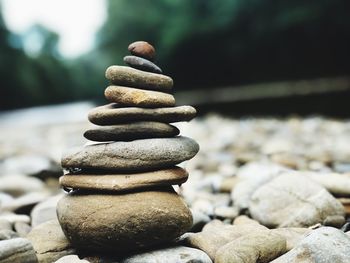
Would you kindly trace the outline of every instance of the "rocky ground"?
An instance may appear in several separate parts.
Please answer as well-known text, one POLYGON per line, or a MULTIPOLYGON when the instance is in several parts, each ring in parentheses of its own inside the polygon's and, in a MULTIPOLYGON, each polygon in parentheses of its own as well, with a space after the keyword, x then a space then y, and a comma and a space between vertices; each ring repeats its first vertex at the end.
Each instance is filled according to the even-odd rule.
POLYGON ((87 142, 82 135, 89 125, 86 119, 86 113, 93 105, 80 104, 68 106, 0 115, 0 262, 98 262, 317 262, 350 262, 350 226, 348 222, 350 213, 350 122, 318 117, 301 118, 293 117, 283 119, 259 118, 231 119, 216 115, 208 115, 187 123, 177 124, 183 135, 193 138, 200 144, 201 150, 195 158, 182 165, 190 174, 188 182, 175 189, 182 195, 192 211, 194 221, 192 229, 173 244, 121 258, 75 251, 63 234, 56 217, 56 203, 64 193, 59 187, 58 178, 63 172, 60 166, 60 158, 63 151, 73 146, 78 146, 87 142))

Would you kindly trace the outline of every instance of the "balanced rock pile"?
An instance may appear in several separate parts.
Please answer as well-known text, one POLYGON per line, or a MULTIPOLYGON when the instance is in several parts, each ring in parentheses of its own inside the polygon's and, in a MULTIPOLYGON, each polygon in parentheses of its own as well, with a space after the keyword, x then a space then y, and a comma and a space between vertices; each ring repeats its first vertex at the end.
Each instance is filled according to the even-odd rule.
POLYGON ((77 249, 123 253, 170 242, 192 228, 192 216, 190 211, 171 186, 184 183, 188 177, 186 170, 176 165, 195 156, 200 147, 194 140, 179 135, 179 130, 168 123, 192 120, 196 114, 196 110, 190 106, 175 106, 175 98, 170 94, 174 81, 169 77, 161 74, 161 69, 152 62, 155 56, 155 49, 146 42, 139 41, 128 46, 132 56, 127 56, 123 59, 129 66, 110 66, 106 72, 106 77, 112 84, 105 91, 105 97, 112 103, 107 105, 93 109, 88 116, 91 123, 98 125, 93 129, 88 130, 83 134, 86 138, 97 143, 86 146, 82 149, 68 153, 62 159, 62 166, 70 172, 60 178, 60 184, 65 188, 74 189, 59 201, 57 208, 58 219, 66 236, 77 249))

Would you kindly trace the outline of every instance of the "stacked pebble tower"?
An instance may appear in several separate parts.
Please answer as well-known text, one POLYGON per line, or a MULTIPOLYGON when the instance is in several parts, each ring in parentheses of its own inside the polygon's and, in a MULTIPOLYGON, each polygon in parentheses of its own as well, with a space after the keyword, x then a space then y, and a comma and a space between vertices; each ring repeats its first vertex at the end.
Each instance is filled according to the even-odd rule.
POLYGON ((89 114, 89 121, 97 125, 83 134, 86 138, 97 143, 86 146, 82 149, 70 151, 62 159, 62 167, 70 171, 59 179, 61 186, 71 191, 59 201, 57 208, 58 219, 66 236, 77 249, 92 251, 113 251, 113 253, 123 253, 164 244, 173 240, 189 230, 192 224, 192 214, 181 198, 171 186, 184 183, 188 177, 186 170, 176 165, 195 156, 200 147, 194 140, 179 135, 179 130, 168 123, 191 120, 196 114, 196 110, 190 106, 175 106, 175 98, 170 94, 174 81, 169 77, 161 74, 161 69, 152 62, 155 56, 155 50, 148 42, 138 41, 128 46, 132 56, 127 56, 123 59, 129 66, 110 66, 106 71, 106 77, 112 83, 105 91, 105 97, 111 104, 95 108, 89 114))

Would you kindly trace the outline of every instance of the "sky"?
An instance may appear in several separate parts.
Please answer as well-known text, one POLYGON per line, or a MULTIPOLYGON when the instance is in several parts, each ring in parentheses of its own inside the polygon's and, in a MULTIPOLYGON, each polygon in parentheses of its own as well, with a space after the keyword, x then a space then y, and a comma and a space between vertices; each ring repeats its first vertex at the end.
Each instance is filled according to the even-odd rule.
MULTIPOLYGON (((4 19, 8 29, 15 33, 22 34, 26 32, 32 25, 40 24, 53 31, 59 34, 60 38, 59 46, 59 50, 62 55, 66 57, 75 57, 87 52, 94 46, 94 36, 97 31, 103 24, 106 18, 106 0, 1 0, 4 19)), ((36 42, 34 38, 32 42, 36 42)))

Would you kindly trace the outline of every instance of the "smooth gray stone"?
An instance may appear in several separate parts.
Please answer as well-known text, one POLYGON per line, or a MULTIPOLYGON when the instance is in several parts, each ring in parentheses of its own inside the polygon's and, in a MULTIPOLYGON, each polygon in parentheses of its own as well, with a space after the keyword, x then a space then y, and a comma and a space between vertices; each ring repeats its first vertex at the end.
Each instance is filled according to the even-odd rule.
POLYGON ((199 150, 199 145, 192 139, 182 136, 172 138, 159 138, 138 140, 127 142, 118 142, 104 143, 86 146, 82 149, 77 151, 73 150, 64 155, 61 161, 62 167, 72 169, 98 169, 131 172, 146 171, 169 167, 190 159, 194 157, 199 150))
POLYGON ((17 222, 14 224, 14 228, 16 232, 17 232, 20 237, 26 237, 27 235, 31 230, 32 229, 30 225, 26 223, 22 222, 17 222))
POLYGON ((14 238, 18 238, 20 236, 17 233, 11 230, 3 229, 4 230, 0 230, 0 240, 6 240, 14 238))
POLYGON ((145 263, 143 262, 152 263, 164 262, 189 263, 212 263, 212 261, 206 253, 198 249, 182 246, 177 246, 179 247, 174 247, 162 249, 155 250, 135 255, 129 257, 122 260, 120 263, 145 263))
POLYGON ((57 204, 59 200, 63 195, 64 194, 60 194, 53 196, 38 204, 33 208, 30 215, 31 217, 31 226, 34 227, 48 221, 55 219, 57 219, 56 208, 57 204))
POLYGON ((138 139, 155 138, 173 137, 179 134, 179 129, 174 126, 165 123, 157 122, 133 122, 135 123, 130 123, 111 126, 102 127, 98 127, 94 129, 90 129, 85 132, 84 137, 89 140, 102 142, 107 141, 126 141, 138 139))
POLYGON ((3 263, 13 263, 17 262, 24 263, 38 263, 37 258, 34 250, 29 240, 24 238, 16 238, 8 240, 0 241, 0 262, 3 263))
POLYGON ((125 56, 123 60, 124 60, 125 63, 134 68, 145 71, 156 73, 162 73, 162 71, 157 65, 150 61, 146 59, 136 56, 125 56))
POLYGON ((294 248, 287 253, 272 261, 271 263, 296 263, 303 262, 324 263, 328 262, 331 263, 346 263, 350 262, 350 237, 341 231, 335 228, 329 227, 323 227, 313 231, 305 238, 298 243, 295 248, 294 248))
POLYGON ((143 121, 152 121, 170 123, 186 121, 192 120, 196 115, 196 110, 191 106, 180 106, 174 107, 156 108, 152 109, 148 108, 128 107, 122 107, 116 103, 113 103, 95 108, 90 111, 88 117, 89 121, 97 125, 114 125, 128 122, 143 121))
POLYGON ((4 229, 8 230, 12 230, 12 226, 11 222, 5 219, 0 219, 0 230, 4 230, 4 229))
POLYGON ((113 84, 143 89, 155 90, 164 91, 166 92, 171 90, 173 86, 173 81, 170 77, 165 75, 147 72, 136 69, 130 67, 113 65, 107 68, 105 75, 107 79, 111 81, 113 84))

